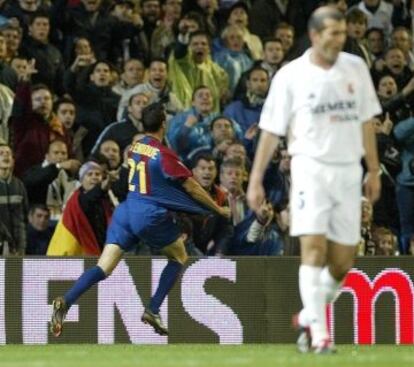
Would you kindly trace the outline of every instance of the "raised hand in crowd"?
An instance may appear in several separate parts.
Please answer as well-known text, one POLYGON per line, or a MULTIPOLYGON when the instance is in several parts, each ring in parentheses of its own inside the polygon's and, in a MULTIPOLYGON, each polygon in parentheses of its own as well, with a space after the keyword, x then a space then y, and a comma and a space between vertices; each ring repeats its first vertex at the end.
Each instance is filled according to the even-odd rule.
POLYGON ((62 162, 58 163, 59 167, 57 168, 61 168, 73 175, 74 175, 78 172, 81 165, 81 162, 75 159, 69 159, 62 162))
POLYGON ((73 63, 70 67, 70 69, 72 72, 76 72, 80 67, 83 67, 91 65, 95 63, 96 61, 96 59, 93 53, 89 53, 91 54, 84 54, 78 55, 73 63))
POLYGON ((118 180, 119 180, 119 169, 115 170, 112 170, 107 172, 105 179, 103 180, 101 184, 101 188, 105 191, 109 190, 111 186, 112 183, 118 180))
POLYGON ((28 60, 27 67, 21 69, 19 75, 18 73, 19 80, 24 81, 30 81, 32 75, 37 73, 38 72, 36 68, 36 60, 34 59, 28 60))
POLYGON ((195 115, 190 114, 187 118, 185 122, 185 126, 190 127, 194 127, 192 126, 196 125, 199 120, 195 115))
POLYGON ((382 123, 382 132, 387 135, 390 135, 392 131, 394 124, 392 120, 390 118, 390 114, 387 112, 385 116, 385 118, 383 122, 382 123))
POLYGON ((265 226, 269 225, 273 218, 274 214, 273 208, 271 204, 268 202, 264 201, 260 207, 257 213, 256 212, 257 219, 260 223, 261 224, 265 226))

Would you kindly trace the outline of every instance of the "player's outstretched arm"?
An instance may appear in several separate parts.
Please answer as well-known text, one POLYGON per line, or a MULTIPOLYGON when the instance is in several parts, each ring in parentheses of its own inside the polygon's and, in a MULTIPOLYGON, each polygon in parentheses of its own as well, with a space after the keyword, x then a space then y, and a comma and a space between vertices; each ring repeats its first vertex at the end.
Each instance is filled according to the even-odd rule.
POLYGON ((380 173, 380 169, 377 149, 377 145, 375 132, 374 127, 372 121, 368 121, 363 124, 363 142, 365 153, 365 160, 368 171, 366 176, 364 182, 365 195, 371 203, 375 203, 379 199, 381 190, 380 173))
POLYGON ((230 217, 230 209, 218 206, 212 198, 202 187, 194 178, 190 177, 184 181, 183 186, 187 193, 195 200, 199 202, 211 210, 221 215, 226 217, 230 217))
POLYGON ((278 136, 266 131, 262 130, 258 146, 255 155, 253 166, 249 180, 249 184, 247 192, 247 200, 251 209, 257 213, 260 210, 261 206, 265 199, 265 194, 262 182, 265 171, 276 148, 279 140, 278 136))

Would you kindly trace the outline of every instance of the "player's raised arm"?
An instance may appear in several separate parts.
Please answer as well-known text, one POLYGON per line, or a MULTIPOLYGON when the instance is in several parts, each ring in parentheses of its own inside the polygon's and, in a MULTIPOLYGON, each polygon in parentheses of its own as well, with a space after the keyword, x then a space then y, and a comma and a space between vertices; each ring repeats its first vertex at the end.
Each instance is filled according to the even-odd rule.
POLYGON ((211 210, 218 213, 218 214, 228 218, 230 217, 230 212, 229 208, 223 207, 218 206, 214 200, 211 197, 194 178, 190 177, 183 182, 183 187, 190 196, 195 200, 199 202, 211 210))

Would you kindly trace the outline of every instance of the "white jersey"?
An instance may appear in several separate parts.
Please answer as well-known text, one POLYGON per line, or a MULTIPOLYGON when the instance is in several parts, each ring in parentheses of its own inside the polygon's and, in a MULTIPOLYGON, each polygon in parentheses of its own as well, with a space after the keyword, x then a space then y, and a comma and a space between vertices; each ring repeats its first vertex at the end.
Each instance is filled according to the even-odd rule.
POLYGON ((381 113, 381 108, 367 67, 360 57, 342 52, 338 55, 338 59, 330 69, 326 70, 312 63, 310 59, 311 48, 304 55, 288 64, 277 73, 272 82, 271 87, 262 111, 259 124, 260 128, 280 136, 289 135, 289 152, 292 156, 297 155, 304 155, 328 163, 351 163, 358 162, 364 154, 362 128, 362 123, 381 113))

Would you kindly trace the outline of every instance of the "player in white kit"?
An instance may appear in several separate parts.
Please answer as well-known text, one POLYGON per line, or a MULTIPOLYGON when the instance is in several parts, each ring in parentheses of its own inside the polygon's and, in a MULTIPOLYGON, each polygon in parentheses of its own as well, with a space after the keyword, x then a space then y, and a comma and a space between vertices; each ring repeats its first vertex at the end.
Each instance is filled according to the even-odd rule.
POLYGON ((312 350, 316 353, 332 353, 334 349, 327 330, 325 309, 328 303, 332 302, 340 287, 342 281, 353 264, 356 246, 360 235, 360 227, 362 175, 361 158, 364 156, 368 172, 364 180, 365 195, 373 203, 379 198, 380 189, 379 170, 375 135, 371 118, 382 112, 367 68, 362 59, 341 51, 346 38, 346 25, 344 17, 336 8, 327 6, 316 9, 310 18, 308 28, 312 46, 304 55, 283 67, 275 76, 262 112, 259 125, 262 130, 249 182, 247 197, 250 207, 257 212, 265 198, 262 180, 268 163, 278 143, 278 136, 288 136, 289 152, 292 156, 291 170, 292 180, 291 203, 291 235, 300 236, 301 250, 301 265, 299 271, 299 286, 303 307, 298 316, 298 323, 303 330, 297 342, 301 352, 312 350), (303 331, 310 330, 310 334, 303 331))

